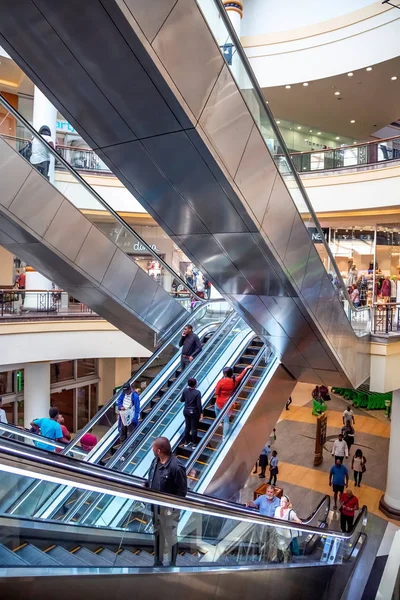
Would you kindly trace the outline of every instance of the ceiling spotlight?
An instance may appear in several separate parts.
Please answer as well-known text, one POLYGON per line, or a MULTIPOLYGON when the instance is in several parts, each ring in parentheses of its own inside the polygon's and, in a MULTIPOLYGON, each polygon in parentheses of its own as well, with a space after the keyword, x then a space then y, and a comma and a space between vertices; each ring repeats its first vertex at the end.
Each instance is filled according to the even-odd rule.
POLYGON ((366 71, 372 71, 372 67, 368 67, 367 66, 366 71))
POLYGON ((309 130, 309 133, 312 133, 313 131, 314 130, 309 130))
POLYGON ((303 140, 306 142, 308 142, 308 139, 303 140))
POLYGON ((318 132, 318 135, 321 135, 322 132, 318 132))
POLYGON ((286 85, 285 87, 286 89, 290 89, 291 87, 291 85, 286 85))
POLYGON ((306 87, 310 84, 308 82, 304 82, 303 85, 305 87, 306 87))
POLYGON ((349 72, 347 75, 350 77, 354 76, 353 75, 353 72, 349 72))
POLYGON ((340 137, 336 137, 336 140, 340 140, 340 137))
POLYGON ((397 80, 397 76, 392 76, 394 77, 391 77, 392 82, 393 81, 397 80))
POLYGON ((350 121, 351 124, 354 124, 355 122, 354 118, 353 120, 350 121))
POLYGON ((301 130, 301 126, 298 126, 297 129, 300 130, 301 130))
POLYGON ((335 94, 337 96, 341 95, 340 94, 340 91, 336 91, 335 94))

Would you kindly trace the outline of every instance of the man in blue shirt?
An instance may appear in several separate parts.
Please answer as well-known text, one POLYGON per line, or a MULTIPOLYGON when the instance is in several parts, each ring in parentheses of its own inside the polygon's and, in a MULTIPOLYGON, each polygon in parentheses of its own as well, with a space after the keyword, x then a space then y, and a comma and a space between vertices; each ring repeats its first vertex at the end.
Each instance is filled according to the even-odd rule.
MULTIPOLYGON (((38 428, 40 429, 40 434, 45 437, 63 443, 68 444, 69 441, 63 437, 61 426, 57 421, 57 418, 59 414, 59 410, 54 407, 49 409, 49 418, 36 419, 31 423, 31 427, 38 428)), ((54 451, 56 447, 42 442, 35 442, 35 445, 39 448, 50 451, 54 451)))
POLYGON ((334 494, 334 505, 333 509, 336 510, 337 508, 337 499, 338 493, 342 494, 345 486, 347 489, 348 483, 348 472, 347 468, 343 465, 340 458, 336 458, 335 465, 331 468, 329 476, 329 486, 332 486, 334 494))
POLYGON ((276 508, 280 505, 280 500, 275 495, 275 490, 273 486, 269 485, 266 490, 266 494, 260 496, 253 502, 246 503, 246 506, 249 507, 258 508, 261 515, 272 518, 274 517, 276 508))

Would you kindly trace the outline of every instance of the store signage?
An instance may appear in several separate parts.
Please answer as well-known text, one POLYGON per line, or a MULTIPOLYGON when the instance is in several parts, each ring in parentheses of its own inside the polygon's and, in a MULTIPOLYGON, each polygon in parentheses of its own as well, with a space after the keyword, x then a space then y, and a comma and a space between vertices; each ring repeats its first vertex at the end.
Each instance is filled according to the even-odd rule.
POLYGON ((337 229, 334 234, 334 240, 359 240, 368 242, 372 242, 374 239, 374 231, 356 230, 345 230, 337 229))
MULTIPOLYGON (((323 240, 321 235, 317 228, 313 227, 308 227, 308 232, 313 243, 317 244, 318 243, 323 243, 323 240)), ((329 228, 322 228, 322 232, 325 239, 327 242, 329 239, 329 228)))
MULTIPOLYGON (((138 242, 136 242, 133 246, 133 250, 139 252, 147 252, 147 248, 145 246, 138 242)), ((155 252, 159 254, 161 252, 160 251, 155 244, 150 245, 149 243, 149 247, 155 252)))
POLYGON ((78 134, 77 133, 76 131, 71 124, 64 120, 57 120, 56 123, 56 131, 58 132, 62 132, 78 134))

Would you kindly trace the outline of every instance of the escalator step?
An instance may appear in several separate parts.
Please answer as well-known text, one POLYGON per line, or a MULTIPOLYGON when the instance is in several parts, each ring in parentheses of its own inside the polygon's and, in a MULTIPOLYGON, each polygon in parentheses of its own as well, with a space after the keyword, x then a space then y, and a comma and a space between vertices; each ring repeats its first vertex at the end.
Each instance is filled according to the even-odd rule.
POLYGON ((77 547, 72 553, 82 559, 87 565, 91 566, 108 567, 112 565, 111 562, 92 552, 86 548, 82 547, 77 547))
POLYGON ((133 552, 129 550, 124 550, 118 555, 123 559, 132 566, 139 567, 143 566, 144 567, 148 566, 152 566, 154 562, 154 558, 148 552, 144 551, 139 551, 133 552))
POLYGON ((25 544, 14 550, 14 551, 18 557, 20 557, 30 565, 35 566, 51 567, 60 566, 59 562, 36 547, 30 544, 25 544))
POLYGON ((1 544, 0 545, 0 567, 18 567, 27 566, 30 564, 21 557, 17 556, 14 552, 1 544))
POLYGON ((128 559, 124 557, 122 553, 117 554, 108 549, 104 548, 106 549, 102 549, 100 553, 96 554, 96 556, 99 556, 109 562, 114 566, 123 567, 131 567, 132 563, 128 559))
POLYGON ((198 565, 199 561, 199 557, 190 554, 190 553, 186 552, 178 555, 177 560, 177 566, 191 566, 198 565))
POLYGON ((58 561, 61 565, 75 567, 83 567, 88 566, 87 563, 77 556, 69 552, 64 548, 60 546, 54 546, 45 553, 58 561))

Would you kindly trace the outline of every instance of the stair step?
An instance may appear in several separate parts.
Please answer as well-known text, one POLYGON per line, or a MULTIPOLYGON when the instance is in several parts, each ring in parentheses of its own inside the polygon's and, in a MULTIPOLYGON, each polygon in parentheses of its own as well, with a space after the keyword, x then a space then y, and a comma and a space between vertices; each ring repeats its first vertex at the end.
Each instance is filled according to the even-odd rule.
POLYGON ((51 567, 60 566, 59 562, 36 547, 31 544, 25 544, 14 550, 14 551, 17 556, 20 557, 30 565, 35 566, 51 567))
POLYGON ((77 556, 71 553, 63 547, 59 546, 55 546, 46 552, 47 555, 52 557, 63 566, 82 567, 88 566, 86 562, 77 556))
POLYGON ((0 545, 0 563, 1 567, 23 567, 29 566, 29 563, 27 562, 21 557, 16 554, 11 550, 1 544, 0 545))
POLYGON ((74 551, 70 552, 74 554, 80 558, 86 563, 91 566, 108 567, 112 565, 112 563, 84 547, 79 547, 74 551))

